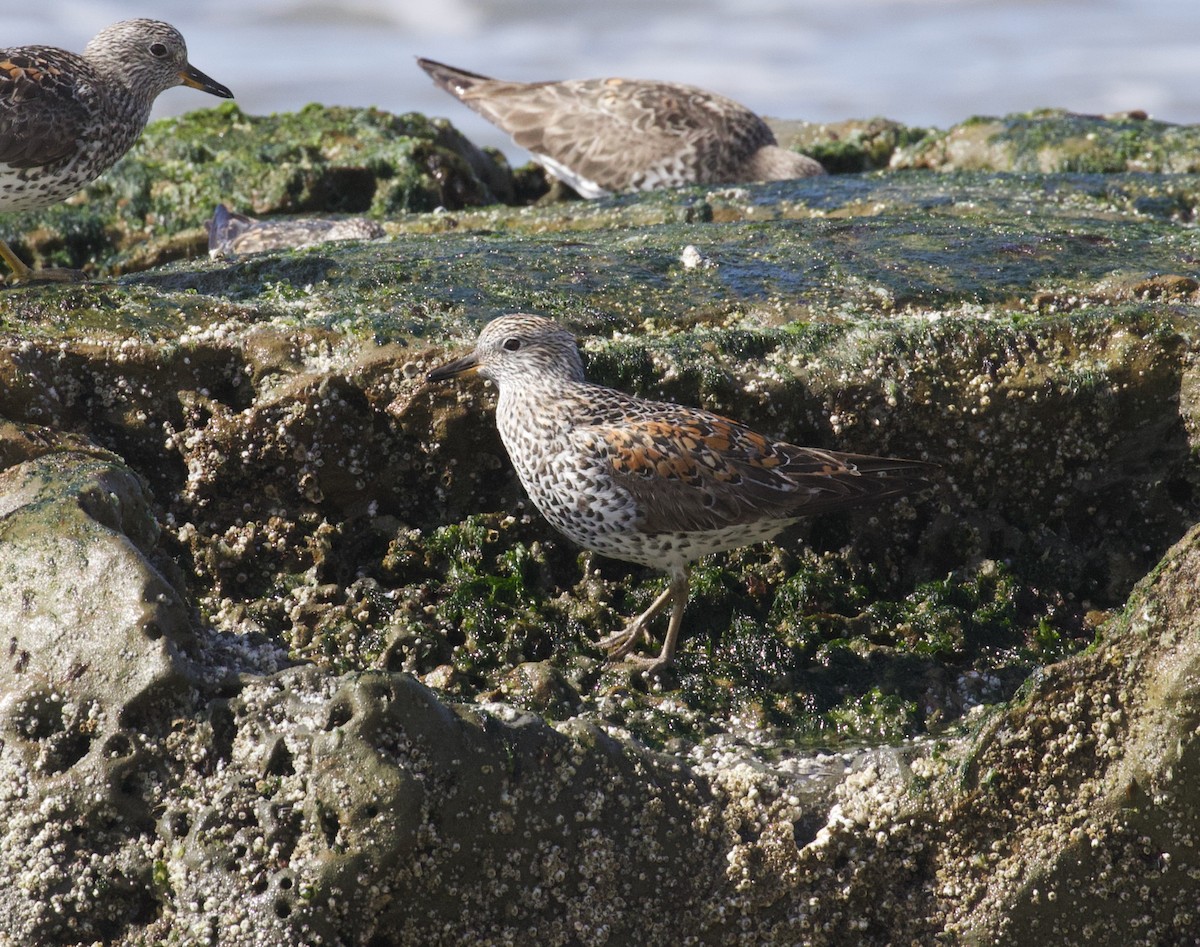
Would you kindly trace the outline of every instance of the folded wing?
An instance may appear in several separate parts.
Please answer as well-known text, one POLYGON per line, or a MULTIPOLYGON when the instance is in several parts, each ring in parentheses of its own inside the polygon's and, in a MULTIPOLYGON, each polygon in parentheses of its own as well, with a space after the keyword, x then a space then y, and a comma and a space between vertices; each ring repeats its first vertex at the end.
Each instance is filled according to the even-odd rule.
POLYGON ((936 466, 919 461, 844 453, 774 442, 736 422, 714 414, 662 403, 628 400, 624 410, 591 427, 578 429, 574 434, 602 447, 616 485, 632 494, 643 516, 641 528, 649 533, 716 530, 773 517, 791 519, 821 512, 848 509, 920 490, 929 485, 936 466))
MULTIPOLYGON (((0 162, 16 169, 51 166, 77 154, 77 140, 84 132, 88 119, 87 108, 79 100, 73 83, 55 63, 50 53, 61 55, 61 51, 50 50, 43 54, 37 47, 25 47, 0 53, 0 162)), ((72 73, 90 68, 81 60, 72 64, 72 73)))

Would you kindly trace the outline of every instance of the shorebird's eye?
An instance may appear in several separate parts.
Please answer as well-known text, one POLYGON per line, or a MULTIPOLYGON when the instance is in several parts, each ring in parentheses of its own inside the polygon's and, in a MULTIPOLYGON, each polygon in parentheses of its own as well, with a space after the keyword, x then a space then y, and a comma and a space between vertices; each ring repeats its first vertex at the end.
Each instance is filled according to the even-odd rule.
POLYGON ((149 47, 149 52, 154 56, 158 58, 164 58, 167 56, 168 52, 166 45, 160 42, 154 42, 149 47))
POLYGON ((502 347, 508 351, 517 351, 521 346, 521 340, 515 337, 511 337, 502 342, 502 347))

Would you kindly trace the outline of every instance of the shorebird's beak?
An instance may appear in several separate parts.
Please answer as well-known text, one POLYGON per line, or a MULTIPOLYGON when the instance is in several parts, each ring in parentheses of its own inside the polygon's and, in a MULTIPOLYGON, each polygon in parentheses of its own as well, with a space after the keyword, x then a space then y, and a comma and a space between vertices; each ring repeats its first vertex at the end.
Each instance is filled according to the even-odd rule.
POLYGON ((188 63, 179 73, 179 78, 182 84, 223 98, 233 98, 233 94, 230 89, 214 80, 188 63))
POLYGON ((427 381, 434 382, 442 381, 476 371, 479 367, 478 358, 474 352, 466 356, 445 364, 434 369, 427 374, 427 381))

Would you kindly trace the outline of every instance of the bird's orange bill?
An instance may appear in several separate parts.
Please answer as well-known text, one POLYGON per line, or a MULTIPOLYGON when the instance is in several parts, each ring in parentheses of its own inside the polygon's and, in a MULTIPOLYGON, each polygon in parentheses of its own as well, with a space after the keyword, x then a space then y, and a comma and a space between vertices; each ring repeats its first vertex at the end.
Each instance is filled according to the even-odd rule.
POLYGON ((179 74, 181 84, 224 98, 233 98, 233 94, 230 89, 214 80, 190 64, 186 64, 179 74))
POLYGON ((450 362, 431 370, 426 376, 427 381, 434 382, 445 380, 477 370, 479 366, 477 356, 473 353, 466 356, 450 362))

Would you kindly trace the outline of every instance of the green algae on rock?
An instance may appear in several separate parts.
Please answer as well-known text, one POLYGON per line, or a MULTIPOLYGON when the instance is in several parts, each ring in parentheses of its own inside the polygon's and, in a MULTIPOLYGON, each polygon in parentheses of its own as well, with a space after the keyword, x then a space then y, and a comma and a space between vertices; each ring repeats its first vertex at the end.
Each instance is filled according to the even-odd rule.
POLYGON ((851 735, 821 718, 883 685, 923 710, 905 720, 914 729, 954 719, 972 700, 997 698, 1050 647, 1068 650, 1089 640, 1088 614, 1114 607, 1178 532, 1194 504, 1194 472, 1175 397, 1192 353, 1196 288, 1184 273, 1199 251, 1195 232, 1171 217, 1142 213, 1135 197, 1166 185, 1166 177, 1035 176, 996 178, 977 174, 832 179, 820 195, 809 182, 710 193, 714 217, 687 215, 693 194, 463 215, 456 228, 428 233, 445 216, 414 217, 397 244, 267 254, 232 266, 180 264, 104 287, 53 287, 5 294, 2 317, 31 340, 0 358, 10 409, 30 419, 96 432, 144 473, 173 522, 203 615, 224 627, 270 634, 301 655, 348 671, 376 660, 455 682, 459 696, 499 693, 514 665, 560 657, 582 700, 626 685, 599 666, 590 641, 645 603, 658 584, 649 576, 581 559, 537 518, 519 512, 522 496, 488 418, 485 389, 435 393, 418 384, 432 344, 471 334, 486 317, 513 308, 542 308, 584 334, 591 377, 650 397, 667 397, 752 421, 787 440, 937 460, 947 478, 934 497, 877 516, 818 519, 801 531, 812 552, 736 554, 713 567, 688 624, 702 643, 680 684, 701 731, 675 719, 652 694, 620 718, 647 741, 703 731, 726 717, 730 702, 784 731, 851 735), (679 247, 700 242, 716 265, 689 271, 679 263, 679 247), (999 563, 1006 578, 991 601, 980 590, 981 563, 999 563), (1007 647, 992 648, 987 637, 1004 631, 1007 647), (980 609, 1009 616, 1002 629, 980 609), (465 602, 483 595, 487 608, 472 610, 465 602), (797 597, 791 586, 829 593, 797 597))
POLYGON ((1196 917, 1191 877, 1200 867, 1193 840, 1199 815, 1192 787, 1200 766, 1200 744, 1196 740, 1198 651, 1196 590, 1200 581, 1200 528, 1193 528, 1134 592, 1123 612, 1106 626, 1095 651, 1050 668, 1034 681, 1023 701, 982 730, 966 755, 959 788, 950 792, 952 828, 942 858, 972 867, 961 873, 958 903, 948 906, 946 932, 969 943, 1024 944, 1040 938, 1059 943, 1184 943, 1195 933, 1196 917), (971 852, 986 855, 973 865, 971 852))
POLYGON ((500 157, 479 151, 447 123, 414 114, 398 116, 373 109, 327 108, 315 104, 295 113, 251 117, 231 104, 152 123, 129 154, 67 207, 5 217, 5 237, 29 231, 24 248, 49 261, 118 272, 204 252, 203 226, 219 202, 256 215, 324 212, 386 216, 444 206, 451 209, 512 198, 511 173, 500 157))
MULTIPOLYGON (((775 756, 769 765, 744 749, 715 741, 689 749, 684 762, 648 752, 579 719, 555 727, 501 705, 448 707, 408 675, 375 671, 335 676, 311 666, 247 677, 236 697, 204 700, 140 744, 144 754, 166 762, 155 785, 160 840, 135 846, 140 868, 111 856, 90 866, 138 880, 154 898, 118 919, 107 911, 127 889, 109 886, 101 899, 60 899, 74 923, 19 920, 10 930, 52 945, 100 936, 128 944, 208 933, 227 947, 288 947, 318 938, 349 943, 501 942, 533 933, 545 943, 677 942, 842 944, 849 924, 864 943, 934 943, 938 938, 1015 945, 1043 935, 1065 942, 1130 943, 1177 942, 1191 928, 1196 855, 1189 842, 1198 815, 1187 776, 1197 768, 1195 590, 1200 576, 1200 530, 1194 530, 1172 550, 1091 652, 1046 670, 1011 709, 981 715, 965 736, 908 747, 820 757, 775 756)), ((62 851, 49 846, 22 878, 70 877, 62 851)), ((872 692, 859 705, 874 717, 887 696, 872 692)), ((5 820, 6 851, 25 823, 5 820)), ((42 806, 51 816, 71 831, 70 812, 42 806)), ((23 737, 30 745, 52 740, 40 729, 23 737)), ((0 771, 7 776, 12 756, 0 752, 0 771)))
POLYGON ((1200 130, 1195 126, 1178 125, 1150 119, 1144 113, 1134 112, 1105 116, 1073 113, 1062 109, 1045 109, 1001 118, 979 117, 959 124, 943 133, 931 133, 914 142, 898 145, 889 165, 893 169, 929 167, 941 170, 975 170, 1057 173, 1066 172, 1104 173, 1137 172, 1192 174, 1200 173, 1200 130))
POLYGON ((913 146, 929 135, 937 134, 931 129, 909 127, 883 118, 825 123, 798 122, 769 119, 768 123, 782 146, 803 152, 815 158, 831 173, 850 173, 886 169, 897 150, 913 146))
MULTIPOLYGON (((446 122, 412 114, 397 116, 371 109, 309 107, 297 113, 250 117, 230 104, 153 123, 128 156, 68 206, 6 217, 1 233, 50 263, 87 267, 99 272, 128 272, 203 253, 203 225, 219 201, 254 215, 354 213, 383 217, 443 207, 453 211, 498 201, 526 203, 530 196, 524 171, 515 175, 495 152, 480 152, 446 122)), ((975 119, 944 132, 907 128, 881 119, 814 126, 777 123, 781 139, 817 153, 837 171, 933 167, 942 170, 1196 173, 1196 129, 1131 117, 1111 119, 1049 110, 999 119, 975 119)), ((602 203, 609 208, 624 206, 636 217, 672 192, 602 203)), ((574 205, 567 215, 611 217, 611 209, 574 205)), ((1191 212, 1186 195, 1176 195, 1162 206, 1182 214, 1191 212)), ((684 216, 713 214, 701 206, 677 211, 684 216)), ((811 192, 824 193, 823 182, 811 192)))

